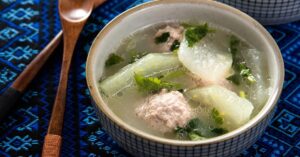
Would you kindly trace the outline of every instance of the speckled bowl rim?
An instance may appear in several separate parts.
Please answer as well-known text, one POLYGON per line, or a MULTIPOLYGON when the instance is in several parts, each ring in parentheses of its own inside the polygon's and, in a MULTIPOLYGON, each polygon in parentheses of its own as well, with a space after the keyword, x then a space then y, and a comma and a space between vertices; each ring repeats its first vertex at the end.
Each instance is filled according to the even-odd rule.
POLYGON ((90 49, 90 53, 88 54, 86 70, 86 77, 89 90, 93 100, 104 114, 111 120, 115 123, 120 127, 133 134, 145 139, 163 144, 178 146, 189 146, 204 145, 221 142, 238 136, 239 135, 244 133, 251 128, 255 126, 263 120, 274 108, 280 96, 282 90, 284 78, 284 65, 281 53, 276 43, 269 33, 265 29, 265 28, 252 18, 244 13, 234 8, 216 1, 204 0, 175 0, 169 1, 154 1, 141 4, 126 11, 116 17, 109 23, 103 28, 94 40, 90 49), (215 7, 229 11, 242 17, 246 20, 250 22, 266 39, 271 45, 274 50, 276 58, 279 68, 278 74, 280 75, 277 82, 275 82, 274 86, 277 90, 276 89, 269 98, 266 104, 256 116, 251 119, 251 120, 241 127, 226 134, 216 137, 208 139, 197 141, 182 141, 164 138, 155 136, 141 131, 120 120, 108 107, 100 95, 97 90, 97 81, 93 81, 94 75, 92 68, 92 58, 94 58, 95 54, 93 50, 96 44, 102 40, 104 36, 106 36, 108 32, 124 18, 139 10, 156 5, 163 4, 169 4, 171 3, 193 3, 211 5, 215 7))

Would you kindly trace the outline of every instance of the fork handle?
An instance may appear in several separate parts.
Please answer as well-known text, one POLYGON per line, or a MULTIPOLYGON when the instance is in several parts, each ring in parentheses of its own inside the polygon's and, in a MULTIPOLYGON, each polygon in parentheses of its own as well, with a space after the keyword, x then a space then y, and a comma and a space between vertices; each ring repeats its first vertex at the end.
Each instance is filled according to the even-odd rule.
POLYGON ((60 155, 61 146, 62 142, 62 137, 58 135, 51 134, 47 134, 44 141, 43 149, 42 153, 42 157, 59 157, 60 155))

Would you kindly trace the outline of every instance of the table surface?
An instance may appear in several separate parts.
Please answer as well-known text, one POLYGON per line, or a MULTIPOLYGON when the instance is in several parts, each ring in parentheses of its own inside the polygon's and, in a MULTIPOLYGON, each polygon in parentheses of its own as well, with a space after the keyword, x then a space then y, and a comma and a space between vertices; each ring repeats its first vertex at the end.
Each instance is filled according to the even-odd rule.
MULTIPOLYGON (((127 9, 145 1, 145 0, 109 0, 105 4, 95 10, 86 25, 82 33, 77 46, 71 69, 69 83, 63 135, 63 139, 62 156, 130 156, 125 152, 102 130, 91 104, 85 78, 85 61, 90 46, 93 39, 102 28, 106 24, 114 17, 127 9)), ((0 93, 7 88, 18 75, 26 66, 45 46, 59 31, 61 27, 60 25, 56 0, 0 0, 0 93)), ((300 21, 287 24, 266 27, 276 40, 281 49, 285 64, 285 78, 284 89, 281 98, 278 103, 278 108, 274 117, 264 135, 250 148, 239 156, 295 156, 300 154, 300 34, 300 21)), ((42 148, 44 136, 45 136, 58 83, 62 50, 61 44, 53 55, 35 79, 31 84, 13 112, 4 122, 0 124, 0 156, 39 156, 42 148)))

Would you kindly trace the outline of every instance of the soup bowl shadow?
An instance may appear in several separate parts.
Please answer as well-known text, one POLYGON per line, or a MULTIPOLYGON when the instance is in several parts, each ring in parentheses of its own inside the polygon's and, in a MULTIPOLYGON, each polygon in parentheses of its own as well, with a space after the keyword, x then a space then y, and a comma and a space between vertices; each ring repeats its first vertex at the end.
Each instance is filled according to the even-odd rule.
POLYGON ((95 39, 91 47, 87 61, 86 74, 87 82, 94 106, 103 127, 106 131, 121 147, 134 156, 170 156, 174 157, 205 156, 233 156, 237 155, 255 143, 264 132, 274 114, 275 108, 282 89, 284 77, 284 66, 282 57, 279 49, 276 43, 268 32, 256 21, 247 15, 238 10, 224 4, 218 2, 206 0, 174 0, 170 1, 156 1, 145 3, 130 9, 118 16, 105 26, 95 39), (105 61, 112 52, 121 44, 122 40, 137 30, 150 25, 165 22, 168 21, 190 22, 203 21, 221 26, 230 30, 247 41, 261 52, 263 57, 265 66, 269 72, 270 78, 270 88, 271 86, 270 96, 265 104, 259 112, 248 122, 239 128, 221 136, 198 141, 182 141, 163 138, 145 133, 129 125, 113 113, 109 106, 103 99, 98 88, 99 79, 101 78, 105 65, 105 61))

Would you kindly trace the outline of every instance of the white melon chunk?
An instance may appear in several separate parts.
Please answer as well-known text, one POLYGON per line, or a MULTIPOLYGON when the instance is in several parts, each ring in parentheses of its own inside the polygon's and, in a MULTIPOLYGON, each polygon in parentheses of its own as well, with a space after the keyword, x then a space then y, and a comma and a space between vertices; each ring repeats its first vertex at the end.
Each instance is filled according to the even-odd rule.
POLYGON ((202 87, 204 88, 199 88, 191 90, 186 93, 188 97, 189 97, 193 100, 217 109, 222 117, 224 118, 224 121, 223 126, 227 128, 234 129, 246 123, 250 118, 252 112, 254 108, 251 102, 246 99, 240 97, 235 93, 221 86, 217 85, 211 85, 213 86, 202 87))
POLYGON ((102 91, 105 95, 110 96, 112 96, 131 86, 134 82, 134 74, 136 73, 145 76, 154 76, 162 74, 176 69, 182 66, 178 59, 174 54, 170 53, 153 53, 147 55, 135 62, 126 66, 113 75, 107 78, 101 82, 99 86, 102 91))
POLYGON ((179 47, 178 56, 179 59, 185 67, 193 73, 200 77, 200 78, 204 83, 213 84, 218 84, 222 81, 229 75, 230 75, 232 62, 232 57, 228 49, 228 45, 224 45, 224 41, 227 43, 228 39, 224 35, 220 34, 215 34, 213 39, 207 36, 200 41, 192 47, 189 47, 185 37, 179 47), (218 38, 223 38, 224 40, 214 40, 218 38))

